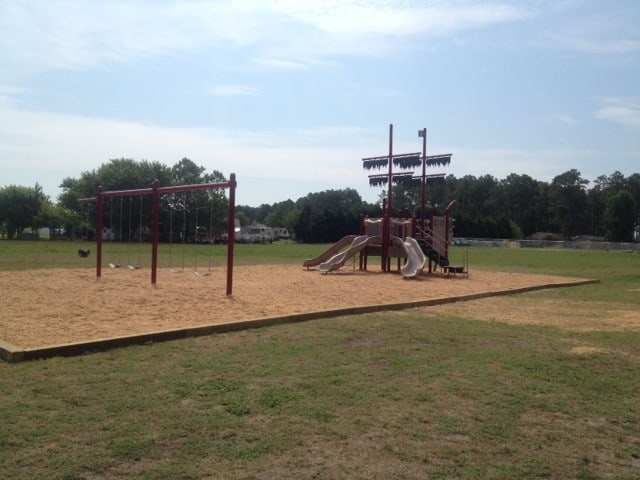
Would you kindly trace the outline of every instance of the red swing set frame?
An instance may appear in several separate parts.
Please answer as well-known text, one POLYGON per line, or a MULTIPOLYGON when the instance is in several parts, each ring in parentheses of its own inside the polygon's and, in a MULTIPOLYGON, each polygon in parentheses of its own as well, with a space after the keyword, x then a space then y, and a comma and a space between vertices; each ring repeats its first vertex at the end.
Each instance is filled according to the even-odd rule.
POLYGON ((153 197, 152 251, 151 266, 151 284, 157 284, 158 249, 159 239, 160 199, 161 195, 176 193, 224 189, 229 189, 228 235, 227 250, 227 273, 226 292, 228 296, 232 295, 233 279, 233 261, 235 237, 235 193, 237 185, 235 173, 231 173, 229 181, 225 182, 185 185, 161 187, 159 181, 155 180, 151 188, 127 190, 105 191, 99 185, 95 198, 80 199, 81 204, 96 202, 97 207, 96 236, 97 242, 96 265, 96 277, 101 278, 102 259, 104 200, 108 197, 141 196, 149 195, 153 197))

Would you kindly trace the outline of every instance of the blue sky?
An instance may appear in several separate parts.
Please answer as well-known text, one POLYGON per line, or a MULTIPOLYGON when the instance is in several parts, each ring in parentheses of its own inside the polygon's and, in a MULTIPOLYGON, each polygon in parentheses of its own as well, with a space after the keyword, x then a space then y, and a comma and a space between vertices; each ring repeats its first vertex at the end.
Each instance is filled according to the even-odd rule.
POLYGON ((0 0, 0 185, 40 185, 55 200, 61 179, 95 168, 113 158, 159 161, 171 166, 185 156, 210 170, 238 174, 238 204, 254 205, 277 202, 328 189, 355 188, 366 201, 377 201, 381 190, 370 187, 360 159, 388 153, 388 124, 394 123, 394 151, 401 154, 422 150, 417 130, 428 128, 428 154, 453 153, 451 166, 427 173, 504 177, 514 172, 547 181, 574 167, 588 180, 619 170, 626 176, 640 171, 640 3, 636 0, 561 0, 283 1, 115 1, 0 0))

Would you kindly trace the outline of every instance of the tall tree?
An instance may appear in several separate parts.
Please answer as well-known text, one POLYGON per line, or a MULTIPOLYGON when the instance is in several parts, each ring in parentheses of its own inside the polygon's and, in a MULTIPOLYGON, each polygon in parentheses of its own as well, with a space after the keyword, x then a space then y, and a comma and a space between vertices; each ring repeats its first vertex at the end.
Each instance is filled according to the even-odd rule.
POLYGON ((300 212, 299 216, 294 228, 297 239, 306 242, 333 242, 346 235, 359 231, 359 216, 361 212, 362 202, 359 194, 353 189, 345 189, 343 190, 329 190, 318 193, 312 193, 303 198, 299 199, 296 205, 300 212))
POLYGON ((633 198, 635 203, 634 224, 634 239, 640 239, 640 173, 634 173, 626 179, 626 189, 629 191, 633 198))
POLYGON ((580 233, 585 233, 585 223, 587 208, 587 197, 585 189, 589 181, 583 178, 578 170, 572 169, 564 173, 555 177, 552 181, 550 188, 550 193, 551 207, 554 224, 558 226, 561 232, 565 238, 569 238, 580 233))
POLYGON ((19 238, 25 228, 30 227, 35 232, 38 226, 37 216, 42 204, 47 200, 40 185, 36 183, 35 187, 27 187, 14 185, 10 185, 0 189, 0 224, 4 224, 4 228, 9 239, 19 238))
MULTIPOLYGON (((80 213, 79 198, 94 197, 98 186, 102 186, 104 190, 125 190, 151 187, 154 181, 158 180, 161 186, 167 186, 183 184, 216 183, 225 181, 224 176, 217 170, 207 173, 205 168, 197 165, 188 158, 183 158, 171 168, 159 162, 137 161, 130 159, 113 159, 94 170, 82 172, 79 178, 65 178, 61 184, 62 192, 59 198, 60 204, 67 208, 80 213)), ((195 239, 196 233, 206 229, 208 236, 213 236, 222 232, 225 228, 227 200, 223 191, 214 191, 180 195, 167 195, 162 197, 160 218, 163 238, 178 236, 177 231, 181 232, 182 238, 195 239), (179 222, 175 219, 179 216, 185 221, 179 222)), ((147 231, 152 219, 151 197, 127 198, 109 198, 105 205, 105 227, 111 229, 116 238, 125 240, 132 239, 143 230, 147 231)))
POLYGON ((611 241, 626 242, 632 242, 634 234, 635 214, 636 207, 635 202, 631 194, 626 190, 620 190, 608 199, 605 215, 605 223, 607 226, 607 239, 611 241))
POLYGON ((499 183, 502 191, 502 211, 501 213, 517 224, 524 235, 530 235, 537 231, 535 207, 540 192, 538 182, 528 175, 519 175, 512 173, 499 183))

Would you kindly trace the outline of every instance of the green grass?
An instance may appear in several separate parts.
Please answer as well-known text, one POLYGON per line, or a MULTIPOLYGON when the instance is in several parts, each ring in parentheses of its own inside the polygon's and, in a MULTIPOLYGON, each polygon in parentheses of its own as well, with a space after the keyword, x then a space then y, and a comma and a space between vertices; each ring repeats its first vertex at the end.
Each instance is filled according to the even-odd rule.
MULTIPOLYGON (((96 478, 185 479, 236 478, 349 478, 519 479, 524 478, 637 479, 640 463, 640 330, 575 332, 544 326, 516 326, 412 310, 344 317, 116 350, 83 356, 13 364, 0 363, 0 466, 4 478, 92 479, 96 478), (572 346, 589 345, 591 354, 575 354, 572 346)), ((640 255, 620 253, 494 249, 468 249, 472 268, 555 274, 601 279, 600 284, 531 294, 543 310, 547 298, 609 303, 613 307, 635 308, 640 284, 640 255)), ((237 246, 238 262, 296 262, 319 253, 325 246, 275 244, 237 246)), ((40 253, 40 243, 23 247, 22 254, 0 241, 0 266, 10 258, 40 259, 40 263, 9 267, 15 269, 66 265, 69 244, 59 242, 40 253)))
MULTIPOLYGON (((560 289, 556 291, 540 293, 540 297, 569 298, 590 301, 597 301, 613 303, 627 303, 631 305, 640 305, 640 255, 636 252, 612 252, 592 250, 576 250, 564 249, 560 250, 493 248, 468 248, 468 252, 471 272, 475 268, 490 270, 537 274, 547 274, 600 280, 602 284, 576 289, 560 289)), ((453 248, 451 256, 453 263, 461 263, 463 249, 453 248)))
MULTIPOLYGON (((44 268, 95 268, 95 260, 96 246, 94 242, 47 241, 14 241, 0 240, 0 270, 18 270, 44 268), (92 255, 88 258, 80 258, 77 253, 79 249, 90 249, 92 255)), ((279 241, 272 244, 234 244, 236 264, 297 263, 321 253, 328 245, 311 245, 285 241, 279 241)), ((159 244, 159 265, 164 268, 184 266, 191 269, 194 265, 202 266, 213 265, 226 265, 227 245, 159 244)), ((147 268, 151 266, 151 243, 136 243, 104 242, 103 247, 103 263, 118 263, 124 265, 131 263, 147 268)))

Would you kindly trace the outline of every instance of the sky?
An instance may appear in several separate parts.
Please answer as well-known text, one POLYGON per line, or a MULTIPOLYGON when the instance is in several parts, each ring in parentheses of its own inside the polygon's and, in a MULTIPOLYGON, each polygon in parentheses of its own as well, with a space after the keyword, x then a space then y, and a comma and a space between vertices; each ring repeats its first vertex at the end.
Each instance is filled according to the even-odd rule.
POLYGON ((417 130, 428 128, 427 154, 453 153, 450 166, 427 169, 427 173, 480 176, 487 174, 501 180, 513 172, 546 182, 575 167, 587 181, 618 171, 627 176, 640 171, 640 3, 636 0, 413 0, 329 1, 278 0, 198 1, 126 0, 99 1, 0 0, 0 186, 40 184, 53 201, 59 196, 61 180, 90 171, 115 158, 156 161, 172 166, 185 156, 207 169, 238 176, 237 204, 255 206, 303 197, 312 192, 352 187, 368 202, 378 202, 382 188, 370 186, 361 158, 389 154, 389 124, 394 124, 393 153, 420 152, 423 146, 417 130))

